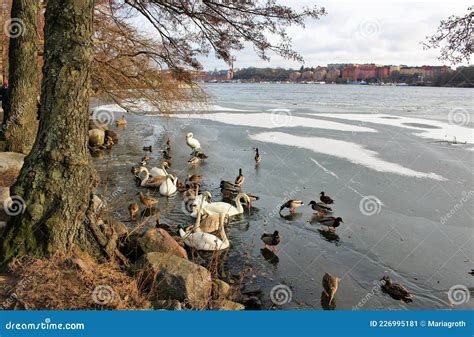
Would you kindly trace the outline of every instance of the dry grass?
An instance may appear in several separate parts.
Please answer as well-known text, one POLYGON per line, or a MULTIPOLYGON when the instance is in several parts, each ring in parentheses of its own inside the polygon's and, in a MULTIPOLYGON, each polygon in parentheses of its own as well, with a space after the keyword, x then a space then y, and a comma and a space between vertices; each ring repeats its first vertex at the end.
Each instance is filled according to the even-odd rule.
POLYGON ((30 259, 20 262, 15 262, 10 265, 11 272, 10 285, 2 288, 8 292, 1 295, 3 308, 8 309, 47 310, 129 310, 150 309, 150 303, 139 290, 136 280, 123 272, 113 262, 98 264, 83 254, 79 256, 69 257, 55 256, 43 259, 30 259))

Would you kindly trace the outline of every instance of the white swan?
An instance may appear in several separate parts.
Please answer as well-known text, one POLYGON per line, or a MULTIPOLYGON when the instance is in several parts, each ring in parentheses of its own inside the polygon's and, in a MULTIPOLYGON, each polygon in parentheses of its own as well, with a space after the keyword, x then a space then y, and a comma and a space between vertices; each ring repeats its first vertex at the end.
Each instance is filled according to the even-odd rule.
MULTIPOLYGON (((199 211, 195 224, 190 232, 186 233, 182 227, 179 228, 179 233, 185 244, 197 250, 212 251, 227 249, 231 245, 226 235, 224 228, 224 222, 225 214, 221 215, 220 222, 220 233, 221 239, 214 235, 200 231, 201 214, 199 211)), ((205 200, 211 194, 207 192, 202 196, 201 201, 200 208, 202 208, 205 200)))
MULTIPOLYGON (((191 217, 196 218, 198 214, 198 209, 203 209, 210 203, 206 200, 209 198, 209 199, 213 196, 210 194, 211 193, 207 191, 205 192, 206 198, 204 198, 204 195, 197 195, 193 202, 193 210, 191 214, 190 215, 191 217), (202 206, 202 207, 200 206, 201 204, 202 206), (201 202, 202 200, 202 204, 201 202)), ((201 213, 202 215, 203 211, 201 211, 201 213)))
POLYGON ((241 204, 241 200, 244 199, 248 203, 250 203, 250 198, 244 193, 240 193, 235 197, 234 202, 236 203, 236 207, 228 203, 224 202, 218 202, 210 203, 203 208, 207 213, 211 214, 215 214, 228 215, 229 217, 244 213, 244 210, 241 204))
POLYGON ((137 175, 140 180, 140 186, 145 187, 160 187, 164 181, 164 177, 160 176, 155 177, 151 177, 149 172, 147 168, 142 166, 142 167, 138 168, 138 173, 137 175))
POLYGON ((188 133, 186 136, 186 142, 189 147, 194 151, 192 152, 196 152, 196 150, 201 149, 201 146, 199 141, 193 137, 193 133, 188 133))
POLYGON ((167 169, 169 168, 169 164, 167 162, 163 162, 162 164, 161 162, 160 168, 154 167, 150 169, 150 172, 152 176, 167 176, 168 174, 167 169))
POLYGON ((177 178, 170 174, 168 174, 165 181, 161 184, 159 190, 160 194, 166 196, 170 196, 176 193, 177 189, 177 178))

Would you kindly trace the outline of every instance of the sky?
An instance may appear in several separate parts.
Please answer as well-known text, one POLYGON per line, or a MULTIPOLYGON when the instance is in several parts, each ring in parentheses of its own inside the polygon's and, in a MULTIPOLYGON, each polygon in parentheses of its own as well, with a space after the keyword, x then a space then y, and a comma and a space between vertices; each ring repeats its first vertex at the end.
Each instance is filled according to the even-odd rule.
MULTIPOLYGON (((279 3, 298 8, 302 6, 318 6, 325 7, 328 14, 319 20, 307 20, 305 28, 293 27, 289 28, 288 33, 293 41, 293 48, 302 55, 308 67, 333 63, 362 63, 420 65, 442 65, 443 63, 436 58, 440 55, 438 50, 424 50, 420 43, 427 36, 435 33, 440 21, 451 15, 463 15, 472 4, 471 0, 430 1, 424 0, 407 1, 403 0, 363 0, 359 1, 337 0, 280 0, 279 3)), ((270 62, 262 61, 254 52, 250 45, 245 49, 236 53, 235 68, 254 67, 270 67, 299 68, 302 64, 283 59, 272 54, 270 62)), ((211 56, 200 59, 205 70, 222 69, 227 69, 226 63, 211 56)))

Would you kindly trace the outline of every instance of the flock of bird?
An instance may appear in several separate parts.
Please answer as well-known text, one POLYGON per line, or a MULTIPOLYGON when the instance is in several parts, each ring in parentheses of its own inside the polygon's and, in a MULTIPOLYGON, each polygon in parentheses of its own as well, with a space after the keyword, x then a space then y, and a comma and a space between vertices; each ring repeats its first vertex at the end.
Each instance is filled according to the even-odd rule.
MULTIPOLYGON (((151 158, 146 154, 142 159, 137 167, 133 167, 131 171, 135 178, 137 186, 141 187, 158 189, 161 196, 171 196, 178 192, 182 193, 184 202, 192 217, 196 219, 193 225, 187 227, 183 224, 179 225, 179 234, 185 244, 193 249, 205 251, 217 251, 229 248, 230 243, 224 228, 229 222, 231 218, 244 213, 243 203, 250 208, 253 201, 259 200, 259 196, 249 193, 244 193, 242 189, 245 181, 245 177, 241 168, 237 176, 233 182, 224 180, 220 182, 221 193, 224 201, 212 201, 213 195, 208 191, 200 192, 202 176, 197 174, 189 175, 182 182, 176 176, 168 172, 171 166, 171 143, 169 138, 166 143, 166 149, 161 151, 164 160, 159 167, 153 167, 149 169, 146 167, 151 158)), ((343 221, 341 217, 326 216, 333 211, 334 200, 321 191, 318 202, 311 200, 308 205, 315 211, 318 222, 328 228, 328 232, 334 233, 343 221)), ((388 276, 384 276, 381 281, 383 281, 382 290, 395 299, 409 302, 413 299, 407 289, 400 284, 392 282, 388 276)), ((192 150, 188 163, 194 168, 202 161, 206 160, 208 156, 202 152, 201 143, 189 132, 186 136, 186 143, 192 150)), ((340 278, 325 273, 322 282, 323 293, 331 304, 339 286, 340 278)), ((266 249, 271 249, 274 253, 281 240, 280 233, 276 230, 272 233, 263 233, 260 238, 266 249)), ((158 199, 147 195, 142 192, 138 192, 139 199, 146 209, 142 212, 151 211, 159 203, 158 199)), ((304 205, 302 200, 291 199, 282 204, 280 208, 280 214, 285 208, 292 214, 296 213, 296 209, 304 205)), ((139 203, 133 203, 128 206, 131 219, 135 221, 140 211, 139 203)), ((262 162, 262 155, 256 147, 254 159, 257 166, 262 162)), ((152 152, 152 146, 147 146, 142 149, 147 152, 152 152)))

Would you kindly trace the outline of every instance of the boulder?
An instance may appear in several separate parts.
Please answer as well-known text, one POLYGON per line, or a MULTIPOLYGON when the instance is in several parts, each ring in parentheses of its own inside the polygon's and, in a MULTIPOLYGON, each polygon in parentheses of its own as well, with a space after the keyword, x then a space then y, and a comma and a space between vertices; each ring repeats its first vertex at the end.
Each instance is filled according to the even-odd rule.
POLYGON ((105 138, 105 134, 104 130, 98 129, 92 129, 90 130, 89 131, 89 145, 93 147, 100 146, 101 146, 104 144, 105 138))
POLYGON ((187 253, 185 249, 177 243, 175 239, 165 230, 161 228, 151 228, 144 233, 138 240, 138 244, 140 248, 143 253, 158 252, 168 254, 172 254, 184 259, 188 259, 187 253))
POLYGON ((182 310, 182 307, 180 302, 176 300, 156 300, 151 303, 153 307, 154 310, 182 310))
POLYGON ((3 204, 5 200, 9 199, 10 197, 9 187, 0 186, 0 209, 3 204))
POLYGON ((215 310, 223 310, 230 311, 241 310, 245 310, 245 306, 239 303, 228 300, 222 300, 214 303, 213 308, 215 310))
POLYGON ((113 217, 108 215, 102 217, 105 223, 111 226, 114 230, 117 235, 118 238, 122 238, 128 235, 129 231, 126 225, 123 223, 117 220, 113 217))
POLYGON ((19 174, 24 162, 25 155, 23 154, 12 152, 0 152, 0 186, 11 186, 15 181, 19 174))
POLYGON ((156 252, 143 254, 134 267, 134 271, 144 276, 144 283, 149 285, 152 289, 153 299, 160 300, 168 300, 173 299, 182 302, 187 302, 197 309, 206 308, 211 294, 212 281, 210 272, 203 267, 181 258, 175 255, 156 252))
POLYGON ((115 144, 117 144, 119 139, 118 133, 112 130, 105 130, 105 138, 110 137, 114 143, 115 144))
POLYGON ((212 298, 216 300, 226 298, 229 293, 231 286, 222 280, 216 279, 212 281, 212 298))

